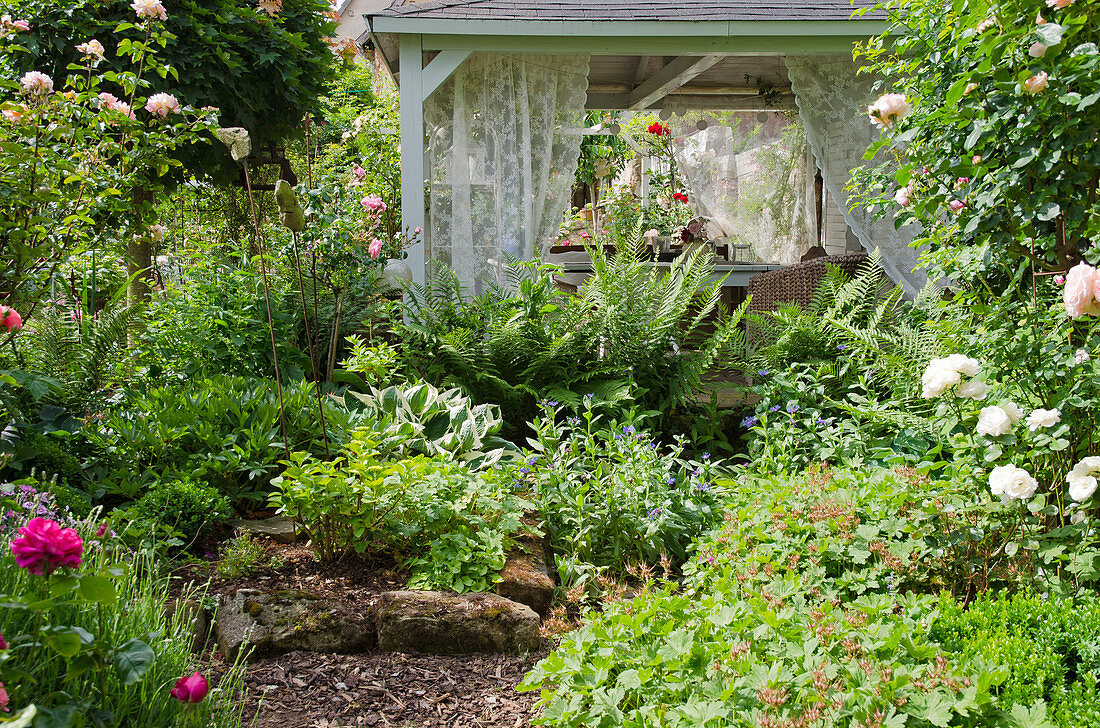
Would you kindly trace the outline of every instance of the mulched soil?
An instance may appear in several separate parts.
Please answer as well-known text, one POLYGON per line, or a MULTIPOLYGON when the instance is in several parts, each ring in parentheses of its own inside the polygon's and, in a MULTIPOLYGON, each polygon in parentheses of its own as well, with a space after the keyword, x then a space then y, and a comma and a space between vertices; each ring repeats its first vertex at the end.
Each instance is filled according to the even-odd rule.
MULTIPOLYGON (((538 693, 516 693, 515 687, 546 652, 527 656, 503 655, 442 656, 389 653, 346 655, 298 652, 251 662, 246 670, 245 685, 247 692, 244 725, 259 728, 358 728, 362 726, 398 726, 402 728, 460 728, 469 727, 522 728, 528 726, 538 693)), ((317 561, 307 546, 278 544, 266 541, 268 554, 283 562, 274 568, 267 566, 240 578, 228 579, 212 575, 208 568, 192 566, 179 569, 177 584, 210 582, 209 595, 228 595, 243 587, 267 590, 302 590, 342 604, 354 612, 365 613, 382 592, 404 588, 408 577, 392 564, 369 564, 352 558, 328 565, 317 561)), ((213 647, 207 657, 209 672, 221 674, 227 667, 213 647)))
POLYGON ((530 725, 531 710, 539 693, 517 693, 515 687, 543 654, 527 656, 492 655, 436 656, 395 653, 359 655, 332 655, 297 652, 251 664, 245 677, 249 694, 245 726, 258 714, 256 728, 358 728, 362 726, 400 726, 404 728, 457 728, 481 726, 497 728, 523 728, 530 725))

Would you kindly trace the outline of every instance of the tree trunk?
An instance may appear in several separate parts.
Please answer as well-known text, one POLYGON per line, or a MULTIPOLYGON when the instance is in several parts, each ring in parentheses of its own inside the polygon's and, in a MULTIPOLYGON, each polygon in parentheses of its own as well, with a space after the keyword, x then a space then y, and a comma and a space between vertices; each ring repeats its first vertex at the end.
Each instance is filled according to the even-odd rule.
POLYGON ((135 187, 132 192, 134 223, 129 239, 126 245, 127 270, 130 281, 128 291, 128 300, 131 305, 143 304, 148 301, 151 289, 149 284, 153 251, 151 240, 145 232, 146 209, 150 207, 154 197, 152 191, 141 187, 135 187))

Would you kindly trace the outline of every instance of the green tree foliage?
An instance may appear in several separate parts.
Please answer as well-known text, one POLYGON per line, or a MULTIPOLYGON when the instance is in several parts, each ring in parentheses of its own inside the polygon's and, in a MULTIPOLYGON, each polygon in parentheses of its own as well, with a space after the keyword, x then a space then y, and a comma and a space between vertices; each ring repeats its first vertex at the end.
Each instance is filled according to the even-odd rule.
MULTIPOLYGON (((326 13, 329 5, 323 0, 286 0, 270 5, 272 15, 257 4, 217 0, 166 0, 168 41, 158 56, 172 71, 157 90, 171 93, 194 107, 217 106, 223 126, 243 126, 250 131, 255 145, 281 140, 295 131, 305 114, 313 112, 335 67, 327 41, 336 25, 326 13)), ((133 10, 122 0, 103 2, 98 0, 5 2, 2 9, 30 20, 32 29, 21 38, 28 52, 12 59, 15 72, 37 69, 59 79, 64 78, 68 64, 79 61, 80 55, 75 46, 93 37, 102 40, 108 52, 100 70, 122 70, 110 37, 118 22, 133 20, 133 10)), ((188 151, 182 162, 212 169, 234 166, 225 148, 218 143, 188 151)))

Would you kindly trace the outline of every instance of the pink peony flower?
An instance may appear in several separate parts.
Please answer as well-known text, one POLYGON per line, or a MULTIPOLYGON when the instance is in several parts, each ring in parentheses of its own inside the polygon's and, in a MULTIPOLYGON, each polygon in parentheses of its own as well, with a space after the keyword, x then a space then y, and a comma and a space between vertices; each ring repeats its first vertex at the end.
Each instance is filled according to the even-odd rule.
POLYGON ((1037 74, 1030 77, 1023 82, 1022 86, 1027 93, 1033 95, 1041 92, 1048 86, 1048 72, 1042 71, 1037 74))
POLYGON ((12 541, 11 546, 17 565, 32 574, 49 575, 56 569, 62 567, 75 567, 80 565, 84 544, 74 529, 61 527, 57 522, 36 516, 27 525, 19 529, 20 537, 12 541))
POLYGON ((380 197, 372 195, 368 195, 361 200, 361 202, 368 210, 372 211, 381 212, 385 211, 387 207, 380 197))
POLYGON ((899 206, 905 207, 910 204, 909 188, 903 187, 895 191, 894 200, 899 206))
POLYGON ((1100 276, 1094 267, 1082 262, 1070 269, 1066 278, 1063 293, 1063 299, 1067 314, 1070 318, 1078 319, 1085 315, 1100 315, 1100 304, 1097 300, 1096 295, 1100 286, 1100 276))
POLYGON ((209 692, 209 686, 206 678, 197 671, 189 676, 179 678, 174 686, 170 691, 170 696, 182 702, 194 704, 200 703, 209 692))
POLYGON ((382 240, 376 238, 372 240, 368 248, 368 252, 371 258, 374 259, 378 258, 382 250, 383 244, 384 244, 382 240))
POLYGON ((6 328, 9 332, 21 330, 23 323, 20 314, 14 309, 10 307, 0 305, 0 328, 6 328))
POLYGON ((53 82, 51 78, 45 74, 37 71, 28 71, 21 79, 21 85, 26 92, 41 95, 49 94, 53 89, 53 82))
POLYGON ((1046 45, 1039 42, 1034 42, 1029 48, 1028 54, 1033 58, 1040 58, 1044 56, 1049 47, 1046 45))
POLYGON ((874 104, 869 106, 867 110, 872 122, 884 129, 903 118, 911 111, 911 107, 903 94, 892 93, 881 96, 874 104))
POLYGON ((1046 4, 1049 8, 1054 9, 1063 9, 1068 7, 1074 4, 1075 0, 1046 0, 1046 4))
POLYGON ((957 199, 953 199, 948 202, 948 206, 951 211, 955 213, 959 212, 966 207, 966 202, 957 199))
POLYGON ((130 6, 139 18, 157 18, 163 21, 167 19, 167 13, 163 4, 158 0, 134 0, 130 6))
POLYGON ((97 39, 92 39, 84 43, 77 45, 76 49, 88 58, 93 58, 98 61, 103 59, 105 54, 105 48, 97 39))
POLYGON ((172 95, 165 93, 159 93, 149 97, 145 105, 145 110, 151 114, 166 118, 169 113, 181 113, 181 107, 177 99, 172 95))

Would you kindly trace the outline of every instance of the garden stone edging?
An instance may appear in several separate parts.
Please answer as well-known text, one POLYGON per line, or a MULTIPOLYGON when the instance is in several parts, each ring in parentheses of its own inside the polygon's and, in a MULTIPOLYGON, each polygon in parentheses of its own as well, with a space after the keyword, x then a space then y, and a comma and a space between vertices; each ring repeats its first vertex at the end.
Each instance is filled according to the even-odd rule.
POLYGON ((383 593, 374 610, 379 648, 384 651, 413 652, 432 654, 517 653, 536 650, 540 645, 540 619, 533 609, 495 594, 478 593, 466 594, 407 590, 383 593))
POLYGON ((303 591, 287 591, 267 592, 250 589, 240 589, 230 597, 221 598, 214 626, 218 646, 225 659, 234 661, 242 649, 249 650, 252 657, 266 657, 299 650, 332 653, 354 653, 370 651, 376 644, 376 633, 369 619, 332 606, 321 598, 303 591))
POLYGON ((292 544, 297 542, 302 535, 293 521, 286 518, 273 517, 264 519, 232 519, 227 523, 231 528, 239 529, 247 533, 266 537, 276 542, 284 544, 292 544))

